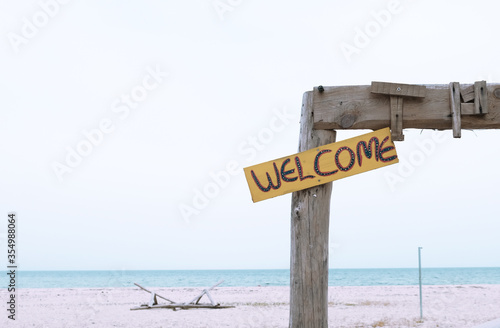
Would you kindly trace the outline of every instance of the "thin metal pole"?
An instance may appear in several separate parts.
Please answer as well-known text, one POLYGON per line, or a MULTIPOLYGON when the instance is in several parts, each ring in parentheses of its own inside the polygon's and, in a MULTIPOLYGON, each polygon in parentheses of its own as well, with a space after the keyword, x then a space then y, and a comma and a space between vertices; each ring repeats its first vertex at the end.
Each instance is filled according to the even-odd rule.
POLYGON ((422 247, 418 247, 418 251, 419 269, 419 280, 420 298, 420 321, 423 321, 422 301, 422 284, 421 265, 421 251, 422 247))

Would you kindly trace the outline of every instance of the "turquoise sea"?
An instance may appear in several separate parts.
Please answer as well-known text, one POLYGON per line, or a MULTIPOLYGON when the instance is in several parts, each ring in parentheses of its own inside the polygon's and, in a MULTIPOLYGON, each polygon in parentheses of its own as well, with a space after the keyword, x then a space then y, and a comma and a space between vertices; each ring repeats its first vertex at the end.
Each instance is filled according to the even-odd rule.
MULTIPOLYGON (((210 286, 223 279, 222 287, 237 286, 289 286, 289 277, 290 273, 288 269, 279 270, 186 270, 110 271, 17 271, 16 284, 18 288, 95 288, 118 287, 134 287, 133 282, 139 283, 144 286, 159 287, 203 287, 210 286)), ((418 269, 329 269, 329 286, 373 286, 396 285, 418 285, 418 269)), ((476 284, 500 284, 500 268, 422 268, 422 281, 424 285, 453 285, 476 284)), ((5 270, 0 279, 1 288, 6 288, 8 284, 8 277, 5 270)))

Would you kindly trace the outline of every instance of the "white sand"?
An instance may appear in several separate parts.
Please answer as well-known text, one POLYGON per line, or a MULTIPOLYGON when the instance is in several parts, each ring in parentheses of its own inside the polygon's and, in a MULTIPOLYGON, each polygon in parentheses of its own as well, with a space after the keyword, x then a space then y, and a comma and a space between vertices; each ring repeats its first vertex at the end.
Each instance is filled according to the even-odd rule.
MULTIPOLYGON (((85 289, 21 289, 18 293, 18 308, 15 322, 7 319, 6 303, 8 295, 6 289, 1 290, 0 299, 5 308, 1 312, 0 327, 179 327, 237 327, 242 328, 259 327, 288 327, 289 305, 289 287, 218 287, 211 292, 214 298, 223 305, 233 305, 237 308, 215 310, 207 309, 198 309, 174 311, 167 309, 160 309, 131 311, 130 308, 148 302, 149 294, 137 288, 85 289)), ((424 324, 417 323, 419 316, 419 305, 418 286, 358 287, 329 287, 329 327, 336 327, 465 327, 472 327, 500 317, 500 285, 466 285, 464 286, 424 286, 424 324)), ((182 302, 189 301, 200 292, 200 288, 152 288, 160 294, 175 301, 182 302)), ((204 298, 201 302, 209 302, 204 298)))

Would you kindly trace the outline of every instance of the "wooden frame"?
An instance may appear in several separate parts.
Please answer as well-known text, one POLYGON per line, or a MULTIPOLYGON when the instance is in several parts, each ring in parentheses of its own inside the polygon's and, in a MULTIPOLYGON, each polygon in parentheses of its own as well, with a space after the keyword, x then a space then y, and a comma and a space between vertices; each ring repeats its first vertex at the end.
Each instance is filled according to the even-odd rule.
MULTIPOLYGON (((472 129, 500 129, 500 85, 480 81, 473 84, 465 85, 454 82, 448 85, 427 85, 423 86, 378 82, 373 82, 371 86, 351 86, 317 87, 312 91, 306 92, 303 97, 299 146, 299 152, 334 142, 336 135, 335 129, 367 129, 376 130, 391 126, 395 140, 403 140, 402 128, 435 129, 453 129, 453 137, 461 137, 461 128, 472 129)), ((290 328, 328 328, 328 271, 329 223, 332 182, 292 193, 291 216, 290 328)))

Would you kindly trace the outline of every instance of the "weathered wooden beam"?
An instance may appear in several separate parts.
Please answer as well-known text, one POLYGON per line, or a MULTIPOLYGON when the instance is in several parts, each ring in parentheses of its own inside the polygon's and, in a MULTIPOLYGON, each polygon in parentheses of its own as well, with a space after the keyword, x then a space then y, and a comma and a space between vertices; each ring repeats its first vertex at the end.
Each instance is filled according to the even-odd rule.
POLYGON ((462 88, 460 93, 464 103, 466 103, 474 100, 475 95, 474 92, 474 84, 468 86, 467 87, 461 86, 462 88))
POLYGON ((420 98, 424 98, 426 94, 426 87, 421 85, 414 85, 397 83, 377 82, 372 82, 371 87, 371 92, 377 94, 384 94, 390 96, 390 113, 391 117, 390 120, 391 136, 393 141, 404 141, 403 128, 403 106, 404 98, 415 97, 420 98))
POLYGON ((461 115, 476 115, 475 112, 475 104, 473 103, 461 103, 461 115))
POLYGON ((460 84, 457 82, 453 82, 449 84, 450 96, 450 104, 451 110, 452 120, 453 138, 461 138, 461 111, 460 88, 460 84))
MULTIPOLYGON (((291 257, 290 280, 290 328, 328 328, 328 276, 329 222, 330 204, 332 188, 332 182, 292 193, 291 221, 291 257)), ((299 152, 330 143, 335 142, 336 131, 318 130, 313 129, 313 99, 317 94, 317 90, 313 92, 305 92, 303 99, 301 118, 301 127, 299 145, 299 152)))
POLYGON ((480 82, 475 82, 474 87, 475 99, 474 97, 475 109, 475 114, 487 114, 488 112, 488 102, 487 89, 487 85, 485 81, 478 81, 480 82))
POLYGON ((426 93, 426 87, 421 85, 415 85, 396 83, 378 82, 374 81, 371 85, 371 92, 373 93, 384 94, 393 96, 416 97, 425 97, 426 93))
MULTIPOLYGON (((324 87, 321 93, 316 88, 313 92, 314 96, 313 102, 314 114, 314 129, 370 129, 374 130, 387 127, 391 125, 390 101, 387 95, 371 93, 371 86, 344 86, 324 87)), ((403 123, 404 128, 435 129, 443 130, 452 128, 452 121, 449 85, 426 85, 426 93, 425 98, 406 98, 404 102, 403 123)), ((483 115, 467 115, 461 117, 461 129, 495 129, 500 128, 500 84, 487 84, 483 101, 487 101, 488 113, 483 115)))
POLYGON ((397 96, 390 96, 391 116, 391 135, 393 141, 404 141, 403 128, 403 97, 397 96))

